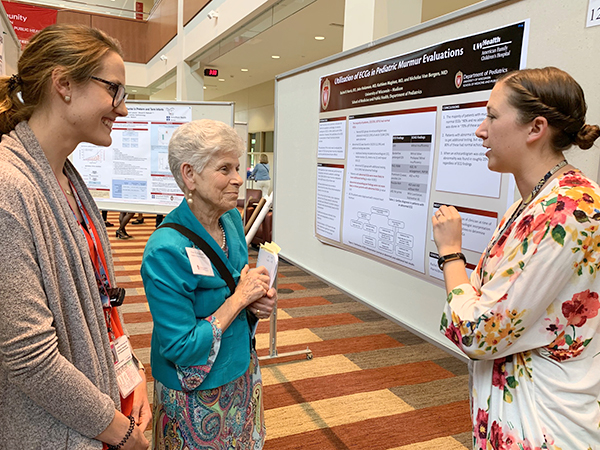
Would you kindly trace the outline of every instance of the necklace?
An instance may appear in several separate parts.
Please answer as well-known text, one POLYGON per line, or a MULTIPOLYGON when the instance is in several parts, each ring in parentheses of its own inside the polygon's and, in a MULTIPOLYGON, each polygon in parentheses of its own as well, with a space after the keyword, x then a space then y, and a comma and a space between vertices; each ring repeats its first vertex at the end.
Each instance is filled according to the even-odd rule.
POLYGON ((525 201, 522 200, 519 206, 511 216, 504 227, 501 232, 498 233, 495 239, 488 244, 480 268, 480 278, 483 278, 483 267, 489 257, 491 250, 515 221, 517 218, 533 200, 542 189, 551 177, 560 169, 568 164, 566 160, 563 160, 557 164, 544 175, 536 185, 525 201))
POLYGON ((63 188, 65 193, 66 194, 70 196, 73 196, 73 193, 69 190, 67 188, 63 188))
POLYGON ((547 182, 552 175, 553 175, 559 170, 563 167, 567 165, 567 160, 563 160, 556 165, 539 181, 530 194, 524 202, 522 202, 522 206, 518 209, 524 209, 536 196, 547 182))
POLYGON ((222 235, 222 243, 220 247, 223 250, 225 250, 226 244, 226 240, 225 231, 220 221, 219 220, 219 225, 222 235))

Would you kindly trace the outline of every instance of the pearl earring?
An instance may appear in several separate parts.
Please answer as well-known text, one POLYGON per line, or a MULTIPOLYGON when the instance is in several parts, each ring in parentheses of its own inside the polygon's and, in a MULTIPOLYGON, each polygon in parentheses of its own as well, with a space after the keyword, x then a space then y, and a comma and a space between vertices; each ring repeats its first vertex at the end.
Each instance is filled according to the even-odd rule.
POLYGON ((193 194, 191 190, 187 195, 187 202, 190 207, 193 203, 193 194))
POLYGON ((70 102, 71 98, 71 97, 67 95, 67 96, 64 97, 64 99, 66 102, 70 102))

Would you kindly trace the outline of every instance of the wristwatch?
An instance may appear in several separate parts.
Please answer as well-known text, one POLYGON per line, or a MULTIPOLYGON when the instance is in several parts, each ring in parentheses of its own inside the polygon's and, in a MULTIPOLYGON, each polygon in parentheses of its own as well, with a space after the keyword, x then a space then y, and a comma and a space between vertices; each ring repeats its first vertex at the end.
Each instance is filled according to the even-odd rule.
POLYGON ((467 262, 466 258, 464 254, 460 252, 457 253, 453 253, 439 257, 438 260, 438 265, 441 270, 443 270, 443 267, 445 263, 450 261, 457 260, 461 259, 465 264, 466 266, 467 262))

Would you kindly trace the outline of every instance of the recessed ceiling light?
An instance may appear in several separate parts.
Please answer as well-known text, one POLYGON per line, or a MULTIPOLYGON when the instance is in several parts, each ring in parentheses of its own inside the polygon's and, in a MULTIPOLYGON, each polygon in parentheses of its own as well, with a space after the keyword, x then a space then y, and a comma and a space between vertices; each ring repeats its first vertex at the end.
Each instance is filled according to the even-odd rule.
POLYGON ((325 40, 325 37, 323 36, 315 36, 314 39, 317 40, 325 40))
POLYGON ((131 91, 134 93, 136 93, 138 91, 134 89, 134 90, 131 91))
POLYGON ((204 87, 202 88, 206 90, 208 88, 206 86, 202 86, 204 87))
POLYGON ((249 69, 245 68, 242 68, 241 71, 244 72, 248 72, 249 69))
POLYGON ((223 82, 226 80, 222 78, 219 78, 218 80, 219 82, 223 82))
POLYGON ((280 59, 280 56, 276 55, 272 55, 271 58, 274 59, 280 59))

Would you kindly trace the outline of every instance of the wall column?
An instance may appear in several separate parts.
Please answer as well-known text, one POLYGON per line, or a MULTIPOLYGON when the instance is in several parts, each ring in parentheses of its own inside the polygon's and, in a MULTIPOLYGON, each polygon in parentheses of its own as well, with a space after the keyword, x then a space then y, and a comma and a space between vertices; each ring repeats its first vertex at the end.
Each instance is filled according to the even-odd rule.
POLYGON ((423 0, 345 0, 343 48, 344 51, 367 43, 412 26, 421 23, 423 0))
POLYGON ((190 65, 185 60, 184 51, 185 47, 184 43, 185 37, 183 19, 183 14, 184 0, 178 0, 177 16, 177 48, 179 48, 181 53, 176 68, 176 101, 204 101, 204 78, 191 69, 190 65))

